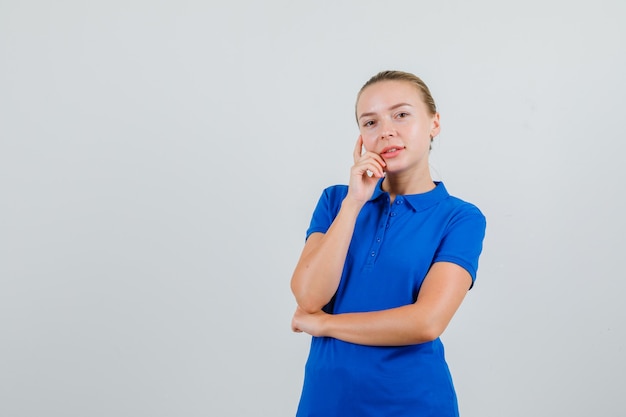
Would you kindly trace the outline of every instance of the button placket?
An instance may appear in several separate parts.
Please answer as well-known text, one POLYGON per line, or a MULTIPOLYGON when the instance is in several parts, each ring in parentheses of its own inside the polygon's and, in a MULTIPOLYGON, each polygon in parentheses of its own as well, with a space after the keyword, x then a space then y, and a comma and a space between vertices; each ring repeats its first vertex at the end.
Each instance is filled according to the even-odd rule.
POLYGON ((386 229, 389 225, 389 201, 386 202, 386 207, 383 211, 383 215, 380 220, 378 231, 374 237, 371 245, 369 255, 366 264, 370 265, 374 263, 376 259, 381 246, 384 239, 384 233, 386 229))
POLYGON ((388 210, 390 211, 387 216, 386 229, 390 227, 392 223, 406 211, 410 208, 405 204, 405 199, 401 196, 397 196, 393 203, 388 210))

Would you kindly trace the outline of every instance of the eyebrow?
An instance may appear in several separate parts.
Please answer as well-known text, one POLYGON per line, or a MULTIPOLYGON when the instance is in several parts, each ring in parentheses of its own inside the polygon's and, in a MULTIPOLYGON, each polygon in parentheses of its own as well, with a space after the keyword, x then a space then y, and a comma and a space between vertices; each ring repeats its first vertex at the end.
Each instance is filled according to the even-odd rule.
MULTIPOLYGON (((402 102, 404 103, 399 103, 392 106, 387 110, 394 110, 400 107, 406 106, 413 107, 410 103, 408 103, 402 102)), ((375 112, 368 112, 366 113, 362 113, 358 118, 358 120, 363 119, 361 118, 372 116, 376 114, 375 112)))

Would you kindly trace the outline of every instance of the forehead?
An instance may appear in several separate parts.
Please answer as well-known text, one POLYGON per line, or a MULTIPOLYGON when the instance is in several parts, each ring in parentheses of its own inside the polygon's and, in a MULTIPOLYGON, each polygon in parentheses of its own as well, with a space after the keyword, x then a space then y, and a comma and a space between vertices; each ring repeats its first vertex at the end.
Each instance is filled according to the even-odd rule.
POLYGON ((389 105, 391 106, 403 102, 415 105, 419 105, 419 103, 423 103, 422 94, 419 87, 409 81, 399 80, 385 80, 373 84, 365 88, 359 97, 357 103, 357 110, 372 107, 376 107, 389 105))

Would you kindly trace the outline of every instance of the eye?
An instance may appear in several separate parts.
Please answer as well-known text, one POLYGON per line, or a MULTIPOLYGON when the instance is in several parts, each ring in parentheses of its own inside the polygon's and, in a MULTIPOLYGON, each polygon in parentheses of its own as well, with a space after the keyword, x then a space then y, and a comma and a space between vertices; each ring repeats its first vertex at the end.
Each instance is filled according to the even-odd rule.
POLYGON ((363 127, 370 127, 374 125, 374 121, 370 120, 366 121, 363 125, 363 127))
POLYGON ((410 115, 408 114, 410 113, 405 112, 401 112, 399 113, 398 113, 397 117, 400 118, 404 118, 410 115))

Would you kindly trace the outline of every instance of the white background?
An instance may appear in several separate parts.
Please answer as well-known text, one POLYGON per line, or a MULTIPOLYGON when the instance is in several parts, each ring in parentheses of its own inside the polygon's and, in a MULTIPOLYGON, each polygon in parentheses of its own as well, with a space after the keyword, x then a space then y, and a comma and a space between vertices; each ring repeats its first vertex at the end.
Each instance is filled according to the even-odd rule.
POLYGON ((477 204, 489 219, 477 282, 443 337, 464 417, 623 416, 626 409, 626 316, 622 300, 626 287, 623 264, 626 239, 623 154, 626 137, 626 5, 622 0, 574 1, 340 1, 325 3, 290 1, 32 1, 0 0, 0 416, 293 416, 298 401, 309 338, 289 332, 294 303, 288 286, 316 200, 325 186, 346 182, 357 130, 353 115, 356 92, 371 75, 386 68, 415 72, 429 84, 442 116, 442 131, 431 153, 432 170, 452 194, 477 204))

